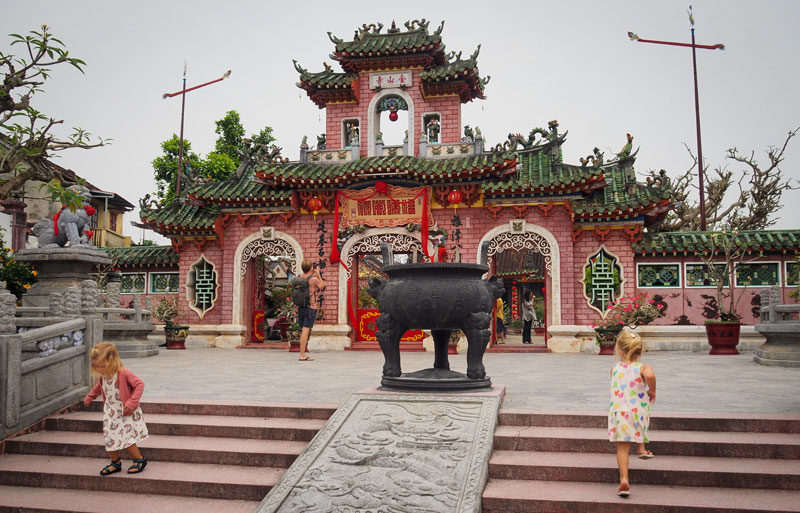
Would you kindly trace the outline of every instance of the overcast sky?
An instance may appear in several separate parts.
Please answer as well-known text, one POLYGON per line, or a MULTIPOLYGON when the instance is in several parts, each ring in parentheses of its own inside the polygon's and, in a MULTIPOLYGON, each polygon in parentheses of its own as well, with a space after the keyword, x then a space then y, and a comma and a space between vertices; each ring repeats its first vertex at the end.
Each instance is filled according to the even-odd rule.
MULTIPOLYGON (((664 168, 674 176, 692 163, 683 143, 696 151, 691 49, 630 42, 628 30, 645 39, 689 42, 688 2, 639 0, 610 2, 574 1, 433 2, 429 1, 383 2, 352 0, 342 2, 194 1, 82 1, 0 0, 0 49, 17 53, 18 47, 9 48, 9 33, 26 33, 46 23, 74 56, 87 61, 85 76, 72 69, 57 69, 34 104, 41 112, 115 141, 103 149, 65 151, 57 161, 104 190, 115 191, 138 206, 139 198, 155 190, 151 161, 161 153, 160 143, 180 131, 180 97, 162 100, 162 94, 181 90, 184 61, 188 66, 187 87, 212 80, 232 69, 232 78, 187 94, 185 137, 202 156, 215 146, 214 122, 230 110, 238 110, 248 134, 270 125, 285 156, 297 160, 303 134, 312 142, 324 129, 324 115, 295 84, 299 80, 291 59, 312 71, 320 71, 324 60, 341 70, 329 55, 334 49, 327 32, 349 41, 361 23, 401 24, 408 20, 427 18, 433 31, 444 19, 443 41, 448 49, 471 54, 480 43, 479 68, 482 76, 491 75, 485 99, 463 105, 462 123, 480 127, 490 146, 502 141, 510 131, 525 133, 555 118, 569 135, 564 147, 565 162, 576 164, 597 145, 608 157, 622 149, 628 131, 639 149, 636 171, 664 168)), ((726 51, 699 50, 697 55, 704 159, 712 168, 725 163, 725 149, 735 146, 762 159, 768 146, 782 144, 788 132, 800 126, 800 103, 797 98, 800 2, 790 0, 761 2, 694 0, 697 44, 725 43, 726 51)), ((777 228, 800 228, 796 206, 800 201, 800 190, 786 195, 777 228)), ((787 175, 800 179, 800 137, 793 140, 782 168, 787 175)), ((129 225, 139 212, 127 214, 125 234, 165 242, 162 238, 129 225)))

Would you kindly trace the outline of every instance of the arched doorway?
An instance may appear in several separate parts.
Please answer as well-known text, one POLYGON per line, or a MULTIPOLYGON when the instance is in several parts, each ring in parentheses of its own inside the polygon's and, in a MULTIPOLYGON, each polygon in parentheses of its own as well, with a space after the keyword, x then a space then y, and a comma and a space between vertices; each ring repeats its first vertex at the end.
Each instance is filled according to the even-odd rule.
MULTIPOLYGON (((542 257, 533 259, 540 262, 543 269, 542 286, 537 289, 544 292, 544 331, 546 337, 546 325, 561 325, 560 257, 559 246, 553 234, 543 227, 527 223, 523 220, 512 220, 510 223, 496 227, 485 234, 478 247, 482 245, 484 241, 489 241, 488 261, 490 268, 494 273, 499 254, 508 251, 512 251, 528 253, 538 253, 542 257)), ((519 288, 516 300, 522 296, 522 287, 519 288)), ((507 301, 511 299, 511 292, 507 290, 507 301)), ((539 280, 530 280, 534 282, 539 280)))
MULTIPOLYGON (((391 245, 395 258, 395 263, 404 263, 412 261, 415 253, 419 259, 424 258, 422 242, 403 228, 376 228, 367 230, 363 233, 353 236, 342 246, 341 255, 344 271, 339 273, 339 324, 349 324, 353 329, 352 334, 355 342, 375 342, 375 321, 379 315, 377 308, 366 291, 370 278, 382 274, 380 268, 383 264, 380 254, 380 243, 385 242, 391 245)), ((402 340, 407 341, 421 342, 423 333, 419 330, 406 332, 402 340)))
POLYGON ((270 297, 273 291, 266 286, 272 281, 273 285, 276 278, 282 283, 290 281, 291 277, 300 273, 300 264, 303 258, 302 250, 298 242, 292 237, 282 232, 275 231, 270 228, 264 228, 260 232, 253 234, 242 240, 237 248, 234 259, 233 300, 232 323, 246 326, 245 342, 262 342, 269 338, 275 319, 269 319, 270 310, 266 307, 273 306, 270 297))

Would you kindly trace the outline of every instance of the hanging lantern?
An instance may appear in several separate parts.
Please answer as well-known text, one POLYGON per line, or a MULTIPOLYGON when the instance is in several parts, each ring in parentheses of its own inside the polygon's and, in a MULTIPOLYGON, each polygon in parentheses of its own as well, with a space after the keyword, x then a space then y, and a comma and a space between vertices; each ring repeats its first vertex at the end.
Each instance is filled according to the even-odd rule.
POLYGON ((389 120, 393 122, 397 121, 398 117, 398 115, 396 111, 391 111, 389 115, 389 120))
POLYGON ((462 201, 463 197, 462 193, 458 189, 454 189, 447 195, 448 203, 454 206, 454 212, 457 211, 457 205, 462 201))
POLYGON ((308 209, 311 210, 315 220, 316 216, 323 206, 321 200, 315 196, 308 200, 308 209))

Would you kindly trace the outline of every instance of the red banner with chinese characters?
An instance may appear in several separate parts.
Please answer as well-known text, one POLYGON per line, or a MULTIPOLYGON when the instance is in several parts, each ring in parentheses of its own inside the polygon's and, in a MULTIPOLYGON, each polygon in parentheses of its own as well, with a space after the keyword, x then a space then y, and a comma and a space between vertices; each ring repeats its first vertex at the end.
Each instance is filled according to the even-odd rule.
MULTIPOLYGON (((370 342, 377 341, 376 333, 377 329, 376 321, 381 315, 379 310, 373 309, 358 309, 358 324, 357 337, 358 341, 366 341, 370 342)), ((424 333, 422 330, 414 329, 406 331, 401 339, 401 342, 421 342, 424 338, 424 333)))
POLYGON ((341 213, 340 220, 340 227, 363 225, 375 227, 388 227, 401 226, 409 224, 421 224, 423 211, 427 209, 428 225, 432 225, 434 221, 430 208, 424 209, 424 203, 430 199, 430 191, 426 194, 421 194, 426 187, 408 188, 384 184, 385 190, 380 190, 376 187, 368 188, 339 195, 341 213))

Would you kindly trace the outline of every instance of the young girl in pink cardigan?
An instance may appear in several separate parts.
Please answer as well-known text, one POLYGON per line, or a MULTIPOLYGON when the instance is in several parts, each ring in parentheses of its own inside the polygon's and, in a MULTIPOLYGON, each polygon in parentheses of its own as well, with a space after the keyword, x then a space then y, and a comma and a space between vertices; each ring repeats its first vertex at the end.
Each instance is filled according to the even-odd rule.
POLYGON ((105 449, 112 462, 99 472, 104 476, 121 471, 122 466, 119 456, 120 449, 127 449, 133 459, 133 465, 128 468, 128 474, 143 472, 148 460, 143 458, 136 444, 149 436, 139 404, 144 388, 144 383, 128 369, 124 368, 115 346, 110 343, 104 342, 95 346, 90 353, 92 374, 99 377, 98 382, 87 395, 83 401, 87 407, 98 395, 102 394, 104 402, 103 429, 105 449))

